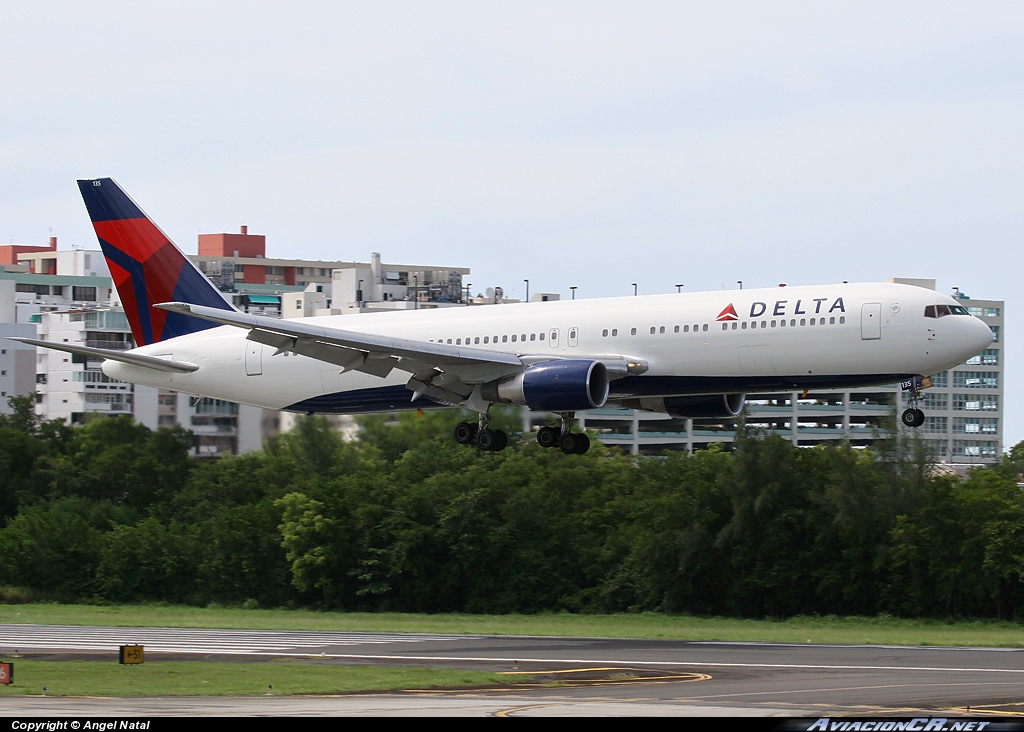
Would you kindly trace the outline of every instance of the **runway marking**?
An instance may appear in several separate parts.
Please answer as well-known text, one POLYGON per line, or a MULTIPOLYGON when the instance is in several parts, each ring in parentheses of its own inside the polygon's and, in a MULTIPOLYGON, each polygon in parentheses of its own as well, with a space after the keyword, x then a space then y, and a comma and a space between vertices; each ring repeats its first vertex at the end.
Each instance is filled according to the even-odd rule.
POLYGON ((556 706, 565 706, 562 704, 534 704, 520 707, 511 708, 499 711, 494 713, 493 716, 497 717, 506 718, 515 713, 532 709, 544 708, 556 706))
POLYGON ((1016 685, 1016 682, 965 682, 960 683, 930 684, 894 684, 863 686, 851 686, 782 690, 772 691, 742 692, 722 694, 702 695, 698 697, 688 697, 692 699, 711 699, 752 696, 783 695, 806 693, 817 693, 824 692, 905 688, 920 688, 924 686, 928 688, 939 687, 950 687, 1006 685, 1016 685))
POLYGON ((326 654, 327 658, 358 660, 429 661, 459 661, 493 663, 527 663, 550 664, 554 663, 581 664, 591 663, 604 665, 698 667, 791 669, 796 670, 851 670, 941 672, 974 673, 999 673, 1024 674, 1024 669, 935 667, 859 665, 789 664, 747 663, 704 661, 667 661, 586 659, 533 658, 518 656, 514 658, 505 657, 450 656, 379 655, 358 654, 326 654))
POLYGON ((426 634, 397 634, 344 632, 219 630, 184 628, 101 628, 89 626, 10 625, 0 625, 0 647, 5 649, 58 650, 112 650, 127 642, 142 643, 151 652, 195 653, 237 655, 278 655, 289 652, 296 654, 305 649, 320 649, 331 646, 347 646, 371 644, 412 643, 469 639, 478 640, 477 636, 426 634))
MULTIPOLYGON (((527 682, 515 683, 511 686, 486 689, 475 689, 474 692, 501 692, 516 693, 531 690, 557 688, 592 688, 596 686, 613 686, 635 684, 646 684, 689 683, 712 680, 712 676, 708 674, 692 673, 682 673, 677 675, 641 676, 622 678, 574 679, 558 682, 558 687, 552 687, 548 682, 527 682)), ((615 666, 599 668, 585 668, 561 670, 545 670, 496 672, 501 675, 540 675, 573 674, 599 672, 641 670, 615 666)), ((447 695, 466 693, 466 689, 410 689, 402 691, 413 693, 447 695)))
POLYGON ((972 714, 983 713, 988 714, 1010 716, 1024 716, 1024 712, 1020 711, 1015 711, 992 709, 977 707, 953 707, 949 710, 954 711, 962 712, 969 715, 972 714))

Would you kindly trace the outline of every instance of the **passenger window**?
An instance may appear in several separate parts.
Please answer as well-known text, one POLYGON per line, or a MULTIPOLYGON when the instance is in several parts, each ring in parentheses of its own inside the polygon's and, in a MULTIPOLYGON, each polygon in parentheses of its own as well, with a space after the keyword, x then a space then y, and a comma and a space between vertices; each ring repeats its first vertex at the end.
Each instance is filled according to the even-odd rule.
POLYGON ((507 335, 503 335, 502 338, 502 342, 504 343, 508 342, 508 337, 507 335))
POLYGON ((761 326, 759 326, 763 329, 767 327, 767 321, 761 321, 761 326))
POLYGON ((787 321, 784 319, 783 319, 779 321, 779 323, 780 327, 784 327, 787 325, 787 321))
POLYGON ((634 328, 631 328, 631 335, 635 336, 637 332, 637 330, 634 326, 634 328))
POLYGON ((757 327, 757 321, 752 321, 750 324, 751 329, 756 329, 757 327))
POLYGON ((602 336, 605 337, 609 336, 608 335, 608 329, 604 329, 602 332, 602 336))
POLYGON ((674 333, 679 333, 680 331, 680 326, 676 325, 675 327, 674 325, 674 333))
POLYGON ((544 341, 545 339, 545 335, 542 331, 539 335, 539 339, 540 341, 544 341))
POLYGON ((737 328, 737 324, 734 320, 734 322, 732 322, 731 327, 732 330, 736 330, 737 328))
POLYGON ((650 334, 655 334, 656 330, 656 329, 653 325, 650 329, 650 334))
POLYGON ((845 316, 840 316, 840 324, 845 324, 846 318, 845 320, 845 316))
POLYGON ((531 333, 530 336, 530 341, 535 341, 536 339, 536 335, 535 333, 531 333))
POLYGON ((807 325, 806 324, 806 319, 803 319, 803 317, 800 321, 800 325, 803 326, 807 325))
POLYGON ((662 334, 663 334, 666 332, 666 328, 663 326, 662 325, 659 329, 659 333, 662 334))
POLYGON ((728 326, 729 324, 725 322, 723 322, 722 325, 722 329, 723 331, 728 329, 728 326))
POLYGON ((704 324, 703 327, 703 331, 706 332, 707 332, 709 328, 708 324, 704 324))
POLYGON ((613 338, 617 336, 617 329, 612 329, 611 333, 613 338))
POLYGON ((835 317, 830 317, 829 320, 830 324, 832 324, 834 325, 836 321, 835 317))
POLYGON ((474 344, 479 344, 480 342, 480 337, 475 337, 474 340, 474 344))
POLYGON ((487 344, 489 341, 489 337, 485 336, 484 339, 484 344, 487 344))
POLYGON ((452 339, 450 338, 448 339, 447 340, 447 344, 452 344, 452 339))
POLYGON ((462 340, 463 339, 460 338, 456 339, 456 345, 461 345, 462 340))
POLYGON ((747 329, 748 326, 746 321, 743 321, 741 325, 741 329, 747 329))
POLYGON ((689 332, 690 328, 690 326, 689 325, 685 325, 684 328, 684 332, 687 333, 689 332))
POLYGON ((777 321, 773 320, 772 320, 770 324, 772 328, 775 328, 777 324, 777 321))
POLYGON ((796 325, 796 319, 791 319, 790 324, 791 327, 795 327, 796 325))
POLYGON ((527 338, 526 334, 525 333, 521 335, 521 340, 522 342, 526 342, 527 338))
POLYGON ((512 342, 517 342, 517 336, 516 334, 512 334, 511 338, 512 342))

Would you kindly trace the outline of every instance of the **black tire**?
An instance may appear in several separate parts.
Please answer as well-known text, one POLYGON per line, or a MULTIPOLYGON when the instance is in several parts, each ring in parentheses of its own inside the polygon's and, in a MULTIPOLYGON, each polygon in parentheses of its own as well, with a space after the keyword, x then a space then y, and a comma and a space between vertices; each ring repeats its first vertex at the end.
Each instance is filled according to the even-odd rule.
POLYGON ((478 426, 468 422, 461 422, 454 427, 453 436, 456 442, 460 444, 472 444, 475 440, 478 426))
POLYGON ((574 454, 585 454, 590 449, 591 443, 589 437, 584 433, 579 433, 576 435, 577 439, 577 445, 574 451, 574 454))
POLYGON ((498 438, 496 432, 486 428, 478 431, 476 437, 476 444, 479 449, 486 451, 491 451, 495 450, 498 443, 498 438))
POLYGON ((925 415, 923 411, 919 409, 907 409, 902 413, 901 418, 902 424, 907 427, 913 428, 920 427, 925 421, 925 415))
POLYGON ((581 434, 577 433, 572 433, 570 432, 560 437, 559 446, 563 453, 568 454, 576 454, 580 441, 581 434))
POLYGON ((496 452, 499 452, 503 450, 507 447, 509 439, 506 432, 499 430, 495 430, 496 439, 496 443, 492 450, 496 452))
POLYGON ((554 427, 546 426, 540 429, 537 434, 537 441, 540 446, 544 448, 550 448, 559 446, 560 430, 554 427))

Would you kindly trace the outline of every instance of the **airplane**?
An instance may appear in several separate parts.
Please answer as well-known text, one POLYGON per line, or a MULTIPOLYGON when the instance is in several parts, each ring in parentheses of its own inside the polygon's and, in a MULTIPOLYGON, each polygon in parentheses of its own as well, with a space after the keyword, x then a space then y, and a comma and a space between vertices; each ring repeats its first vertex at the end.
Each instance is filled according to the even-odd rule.
POLYGON ((929 376, 964 362, 992 342, 992 330, 951 297, 910 285, 877 283, 805 286, 543 302, 280 319, 243 313, 234 308, 112 178, 79 180, 78 184, 137 345, 127 352, 26 338, 14 340, 102 360, 102 372, 113 379, 266 408, 309 413, 349 414, 435 407, 462 407, 477 412, 477 420, 458 423, 453 439, 489 451, 502 451, 509 440, 504 432, 489 428, 488 413, 492 404, 514 404, 558 415, 561 425, 540 428, 537 443, 570 454, 585 454, 591 443, 585 434, 573 431, 576 411, 612 406, 662 412, 678 418, 737 417, 748 393, 834 389, 901 383, 911 402, 900 418, 908 428, 922 425, 926 417, 917 405, 929 376))

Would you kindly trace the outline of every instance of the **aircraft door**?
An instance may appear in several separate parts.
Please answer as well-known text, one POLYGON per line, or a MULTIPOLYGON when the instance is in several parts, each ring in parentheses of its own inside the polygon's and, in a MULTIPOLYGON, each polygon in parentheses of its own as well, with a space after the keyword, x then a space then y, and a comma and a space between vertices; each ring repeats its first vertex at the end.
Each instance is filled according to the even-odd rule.
POLYGON ((262 375, 262 359, 264 344, 250 341, 246 341, 245 366, 247 376, 253 376, 262 375))
POLYGON ((881 339, 881 303, 866 303, 862 305, 862 316, 861 323, 862 339, 865 340, 881 339))
POLYGON ((567 333, 567 340, 568 346, 572 347, 576 347, 578 344, 578 337, 579 333, 577 327, 570 327, 567 333))

